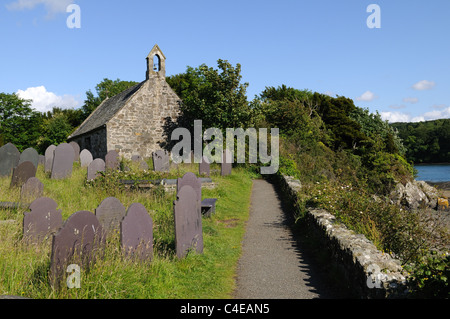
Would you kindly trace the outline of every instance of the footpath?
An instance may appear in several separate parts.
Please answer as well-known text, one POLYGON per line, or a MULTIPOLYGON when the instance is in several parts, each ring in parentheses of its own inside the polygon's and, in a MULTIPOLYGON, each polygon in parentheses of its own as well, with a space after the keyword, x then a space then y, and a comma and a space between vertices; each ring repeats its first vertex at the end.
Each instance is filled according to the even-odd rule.
POLYGON ((282 203, 273 185, 265 180, 255 180, 253 184, 250 213, 245 236, 243 242, 242 255, 238 263, 237 278, 237 286, 233 297, 237 299, 306 299, 329 298, 340 298, 332 293, 320 272, 315 270, 313 265, 298 243, 290 227, 293 222, 288 212, 283 211, 282 203))

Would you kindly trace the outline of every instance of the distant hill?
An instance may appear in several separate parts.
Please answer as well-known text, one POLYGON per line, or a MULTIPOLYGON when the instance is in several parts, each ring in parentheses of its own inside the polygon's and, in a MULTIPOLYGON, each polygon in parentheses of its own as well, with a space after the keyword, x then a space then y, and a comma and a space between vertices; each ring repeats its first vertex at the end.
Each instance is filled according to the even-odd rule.
POLYGON ((406 148, 406 153, 405 155, 408 161, 416 164, 423 163, 450 163, 450 119, 441 119, 432 121, 409 123, 392 123, 391 126, 398 130, 398 136, 402 139, 403 143, 406 148))

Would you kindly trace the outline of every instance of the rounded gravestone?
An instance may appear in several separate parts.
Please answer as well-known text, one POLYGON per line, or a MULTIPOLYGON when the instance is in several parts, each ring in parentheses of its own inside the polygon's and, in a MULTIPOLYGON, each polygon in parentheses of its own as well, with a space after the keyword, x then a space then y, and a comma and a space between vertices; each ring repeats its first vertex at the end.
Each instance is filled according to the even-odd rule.
POLYGON ((30 211, 24 214, 23 223, 23 235, 26 240, 39 241, 61 229, 63 223, 62 219, 61 210, 57 210, 58 205, 53 199, 42 197, 33 201, 29 207, 30 211))
POLYGON ((20 197, 22 202, 27 203, 29 203, 34 200, 42 196, 43 194, 43 190, 44 186, 42 182, 37 178, 35 177, 30 177, 22 186, 21 191, 21 195, 20 197))
POLYGON ((201 190, 201 186, 202 188, 201 182, 194 173, 190 172, 187 172, 182 178, 178 178, 177 181, 177 193, 183 186, 187 185, 191 186, 195 191, 197 196, 197 200, 201 201, 202 192, 201 190))
POLYGON ((80 159, 81 167, 88 167, 91 162, 93 161, 93 157, 90 151, 86 149, 85 149, 81 151, 80 155, 80 159))
POLYGON ((54 153, 51 176, 52 179, 63 179, 71 177, 73 166, 74 156, 74 150, 72 146, 66 143, 64 143, 57 146, 54 153))
POLYGON ((119 169, 119 155, 117 151, 113 150, 110 150, 105 157, 105 161, 106 169, 110 169, 115 170, 119 169))
POLYGON ((128 208, 127 213, 121 223, 121 244, 126 256, 135 256, 141 260, 151 260, 153 256, 153 222, 145 207, 139 203, 134 203, 128 208))
POLYGON ((20 153, 16 146, 12 143, 8 143, 0 148, 0 177, 12 176, 11 175, 13 170, 17 165, 19 161, 20 157, 20 153))
POLYGON ((50 173, 52 169, 53 160, 54 154, 56 147, 55 145, 50 145, 46 150, 44 155, 45 157, 45 161, 44 168, 46 173, 50 173))
POLYGON ((95 214, 103 228, 105 232, 110 232, 114 230, 118 230, 120 226, 120 223, 126 214, 126 209, 122 203, 118 199, 113 197, 108 198, 104 199, 95 211, 95 214))
POLYGON ((28 161, 27 161, 20 164, 15 168, 14 168, 10 186, 13 187, 22 187, 23 184, 26 183, 29 178, 34 177, 35 177, 36 173, 36 167, 32 162, 28 161))
POLYGON ((79 160, 80 152, 80 148, 79 144, 73 141, 72 141, 68 144, 71 145, 73 147, 74 151, 74 162, 80 161, 79 160))
POLYGON ((105 163, 103 159, 97 158, 89 164, 87 171, 87 179, 88 181, 93 180, 97 177, 99 172, 104 172, 105 170, 105 163))
POLYGON ((22 162, 28 161, 32 162, 35 167, 37 168, 39 163, 39 155, 37 151, 33 148, 28 148, 24 150, 20 156, 19 160, 19 164, 24 163, 22 162))

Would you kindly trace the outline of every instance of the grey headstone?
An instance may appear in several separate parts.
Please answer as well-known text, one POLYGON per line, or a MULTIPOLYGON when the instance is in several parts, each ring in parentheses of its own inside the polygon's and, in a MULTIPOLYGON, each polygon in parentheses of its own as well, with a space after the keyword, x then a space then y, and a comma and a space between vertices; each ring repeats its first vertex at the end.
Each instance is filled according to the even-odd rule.
POLYGON ((17 165, 19 161, 20 155, 20 153, 16 146, 11 143, 8 143, 0 148, 0 177, 4 177, 11 176, 13 170, 17 165))
POLYGON ((142 159, 143 158, 139 155, 134 155, 131 157, 131 161, 134 162, 140 162, 142 159))
POLYGON ((81 151, 80 155, 80 159, 81 167, 88 167, 91 162, 93 161, 93 157, 90 151, 86 149, 85 149, 81 151))
POLYGON ((200 203, 197 199, 197 195, 194 189, 191 186, 187 185, 181 188, 177 195, 177 200, 174 201, 175 238, 176 252, 178 258, 182 258, 186 256, 190 249, 194 249, 199 253, 203 252, 202 218, 201 213, 200 203))
POLYGON ((166 151, 162 150, 157 151, 153 153, 153 158, 154 170, 160 172, 167 172, 170 170, 170 166, 169 155, 166 151))
POLYGON ((51 179, 63 179, 71 177, 73 167, 74 151, 73 147, 66 143, 64 143, 57 146, 54 152, 53 162, 52 166, 51 179))
POLYGON ((118 170, 120 165, 119 156, 118 152, 114 150, 110 150, 105 157, 105 161, 106 169, 118 170))
POLYGON ((43 240, 48 236, 55 233, 62 227, 63 223, 61 212, 61 210, 57 210, 57 203, 52 199, 44 197, 40 197, 32 202, 29 208, 30 211, 24 214, 23 223, 23 235, 26 240, 30 240, 35 242, 43 240))
POLYGON ((87 180, 89 181, 95 179, 98 175, 99 172, 104 172, 105 170, 105 163, 103 159, 97 158, 89 164, 87 171, 87 180))
POLYGON ((202 160, 199 164, 199 175, 210 176, 210 164, 205 156, 204 157, 203 155, 202 160))
POLYGON ((13 171, 10 187, 22 187, 22 186, 29 178, 37 176, 36 175, 36 166, 31 162, 29 160, 18 165, 13 171))
POLYGON ((33 148, 28 148, 24 150, 20 156, 19 160, 19 164, 28 161, 32 162, 35 167, 37 168, 39 163, 39 155, 37 151, 33 148))
POLYGON ((221 172, 221 176, 227 176, 231 174, 232 168, 232 161, 231 156, 232 156, 231 152, 227 149, 223 151, 222 157, 221 172))
POLYGON ((44 168, 46 173, 50 173, 52 170, 53 161, 54 153, 56 146, 54 145, 50 145, 46 150, 44 155, 45 157, 45 163, 44 168))
POLYGON ((128 208, 127 213, 121 223, 121 244, 126 256, 135 256, 142 260, 151 260, 153 256, 153 222, 145 207, 139 203, 134 203, 128 208))
POLYGON ((118 230, 120 226, 120 223, 126 214, 126 209, 122 203, 118 199, 113 197, 110 197, 103 200, 99 206, 95 209, 95 214, 105 232, 109 233, 114 230, 118 230))
POLYGON ((95 261, 95 253, 103 248, 104 243, 103 230, 98 220, 95 215, 88 211, 79 211, 70 216, 66 221, 61 229, 53 236, 50 269, 50 281, 53 287, 58 286, 66 273, 67 266, 71 264, 78 264, 83 270, 95 261))
POLYGON ((80 148, 79 144, 73 141, 72 141, 68 144, 71 145, 74 150, 74 162, 78 162, 79 160, 80 152, 80 148))
POLYGON ((22 185, 21 192, 21 202, 24 202, 29 203, 33 201, 38 198, 43 196, 43 190, 44 186, 42 182, 37 178, 35 177, 31 177, 22 185))
POLYGON ((39 155, 39 165, 40 165, 44 166, 45 164, 45 156, 43 155, 39 155))
POLYGON ((146 172, 149 168, 149 167, 146 161, 145 160, 141 160, 139 164, 139 168, 142 170, 146 170, 146 172))
POLYGON ((198 202, 199 201, 201 201, 202 193, 202 186, 201 182, 194 173, 190 172, 187 172, 182 178, 178 178, 177 181, 177 192, 179 192, 183 186, 188 185, 192 187, 196 193, 198 202))

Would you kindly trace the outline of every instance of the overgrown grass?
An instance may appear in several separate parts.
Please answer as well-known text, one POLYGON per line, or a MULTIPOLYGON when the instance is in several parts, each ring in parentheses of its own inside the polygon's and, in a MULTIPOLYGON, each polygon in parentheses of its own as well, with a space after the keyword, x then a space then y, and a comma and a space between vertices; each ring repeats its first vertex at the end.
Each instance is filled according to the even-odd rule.
MULTIPOLYGON (((93 212, 98 205, 106 198, 112 196, 117 198, 127 207, 136 201, 143 204, 152 216, 154 224, 154 259, 150 262, 144 263, 123 257, 118 233, 111 235, 108 239, 104 255, 88 270, 82 269, 81 278, 81 288, 68 289, 65 284, 59 289, 55 289, 49 284, 48 275, 50 265, 51 245, 51 238, 38 245, 28 245, 22 241, 22 228, 23 210, 0 210, 0 220, 11 220, 11 222, 0 224, 0 295, 15 295, 38 299, 63 299, 78 298, 121 299, 230 298, 235 284, 235 269, 241 250, 241 243, 245 230, 245 223, 248 218, 252 179, 258 177, 245 168, 234 168, 231 176, 225 177, 214 175, 212 177, 217 186, 213 189, 203 189, 203 198, 210 197, 218 198, 216 214, 209 218, 203 218, 204 254, 189 253, 185 259, 177 259, 174 249, 173 201, 176 195, 157 188, 150 191, 124 190, 115 182, 92 183, 91 185, 85 183, 86 170, 76 164, 71 178, 59 181, 49 179, 40 166, 36 175, 44 183, 44 195, 55 200, 62 211, 64 220, 77 211, 86 210, 93 212)), ((9 178, 0 179, 0 201, 16 202, 20 199, 19 191, 9 189, 9 178)), ((196 166, 180 166, 171 172, 171 177, 180 177, 187 171, 197 172, 196 166)))

